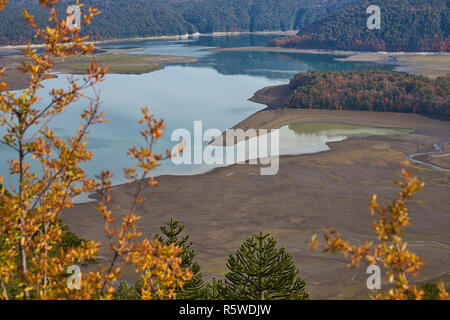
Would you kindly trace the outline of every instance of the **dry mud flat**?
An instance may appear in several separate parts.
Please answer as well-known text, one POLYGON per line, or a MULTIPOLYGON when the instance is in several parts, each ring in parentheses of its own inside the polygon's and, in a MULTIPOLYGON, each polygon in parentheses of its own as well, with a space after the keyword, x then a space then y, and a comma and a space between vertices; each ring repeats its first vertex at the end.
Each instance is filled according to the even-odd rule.
POLYGON ((385 64, 394 64, 394 71, 403 72, 418 75, 424 75, 433 78, 446 75, 450 73, 450 53, 444 53, 424 54, 416 53, 405 53, 401 54, 395 53, 364 53, 360 54, 356 54, 342 59, 336 59, 339 61, 375 62, 385 64))
POLYGON ((331 50, 303 49, 276 47, 253 46, 255 47, 240 47, 230 48, 208 49, 210 51, 243 51, 264 52, 287 53, 322 54, 327 54, 347 56, 343 58, 337 58, 336 61, 363 62, 373 62, 381 64, 390 64, 394 65, 394 71, 407 72, 412 74, 428 76, 434 78, 447 75, 450 71, 450 54, 446 52, 434 53, 422 53, 418 52, 414 53, 394 52, 363 52, 353 51, 331 50))
MULTIPOLYGON (((117 74, 143 74, 164 69, 164 64, 190 62, 198 62, 196 58, 190 57, 161 55, 141 54, 128 54, 132 51, 139 51, 139 49, 130 50, 112 49, 100 49, 101 52, 96 54, 69 58, 64 61, 56 60, 53 71, 65 74, 78 74, 85 75, 90 67, 93 56, 97 59, 98 63, 108 67, 108 73, 117 74)), ((0 48, 0 53, 6 53, 5 57, 0 55, 0 68, 6 66, 7 68, 2 81, 6 81, 10 87, 10 90, 18 90, 26 88, 29 84, 29 75, 16 70, 24 60, 23 56, 19 55, 17 50, 13 49, 4 49, 0 48)))
MULTIPOLYGON (((365 298, 369 292, 366 286, 366 268, 347 269, 343 257, 317 252, 311 253, 306 242, 314 234, 322 234, 323 228, 334 227, 351 243, 374 240, 375 236, 370 227, 372 219, 369 212, 368 203, 372 194, 378 194, 381 204, 393 199, 399 190, 391 181, 400 178, 401 164, 406 156, 413 153, 431 151, 433 143, 449 137, 450 122, 429 119, 417 115, 342 111, 300 110, 267 110, 257 113, 242 123, 247 124, 276 127, 284 123, 305 122, 336 122, 415 129, 412 134, 397 136, 376 136, 350 139, 330 144, 330 151, 315 154, 281 157, 279 174, 272 176, 261 176, 259 166, 235 165, 196 176, 163 176, 158 179, 163 186, 145 190, 146 200, 136 213, 143 217, 139 224, 144 236, 151 237, 159 231, 159 226, 172 217, 182 220, 191 235, 205 278, 222 277, 226 270, 226 260, 250 234, 262 231, 269 232, 292 254, 313 299, 336 299, 365 298)), ((427 186, 409 204, 412 226, 407 228, 405 236, 410 248, 423 256, 428 265, 420 274, 418 281, 433 281, 437 278, 450 279, 450 249, 450 174, 412 164, 410 168, 427 186)), ((65 214, 64 220, 74 232, 85 238, 106 241, 102 232, 103 220, 90 203, 77 206, 65 214)), ((136 185, 120 185, 113 189, 113 209, 116 216, 123 216, 129 207, 136 185)), ((124 278, 132 282, 134 276, 132 268, 125 268, 124 278)))

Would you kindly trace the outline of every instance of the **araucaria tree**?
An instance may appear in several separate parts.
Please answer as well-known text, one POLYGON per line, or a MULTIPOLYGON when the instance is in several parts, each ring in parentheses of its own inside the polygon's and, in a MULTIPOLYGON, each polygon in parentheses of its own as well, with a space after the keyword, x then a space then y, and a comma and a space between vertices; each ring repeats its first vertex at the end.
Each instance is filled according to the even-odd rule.
MULTIPOLYGON (((99 66, 94 59, 86 76, 80 78, 68 77, 68 89, 53 89, 50 93, 50 102, 45 106, 38 94, 39 89, 44 87, 44 81, 52 77, 51 73, 55 60, 92 53, 95 46, 85 43, 87 37, 80 37, 80 29, 69 28, 66 19, 60 19, 55 7, 59 0, 39 0, 40 5, 49 11, 48 26, 41 27, 36 24, 34 18, 24 9, 25 22, 31 27, 44 46, 41 55, 29 45, 23 52, 25 58, 20 70, 30 76, 29 88, 16 93, 8 91, 8 84, 0 81, 0 124, 2 135, 0 142, 15 151, 16 157, 9 161, 11 186, 0 188, 0 299, 112 299, 123 263, 134 264, 142 282, 141 299, 172 299, 176 297, 176 290, 192 277, 191 271, 181 267, 182 249, 173 244, 167 245, 155 239, 138 239, 136 208, 143 200, 140 196, 142 188, 147 183, 151 186, 158 185, 150 173, 165 157, 153 152, 153 146, 163 134, 164 122, 156 120, 144 107, 141 122, 144 128, 141 133, 145 141, 145 146, 130 148, 129 155, 137 161, 136 168, 124 169, 128 179, 138 181, 138 190, 126 215, 116 225, 110 206, 111 173, 102 171, 98 179, 89 177, 82 167, 83 163, 93 160, 93 152, 88 149, 88 134, 91 127, 105 121, 99 109, 100 99, 94 86, 104 79, 106 68, 99 66), (82 245, 68 249, 60 245, 64 231, 60 222, 61 216, 66 209, 73 207, 73 198, 79 194, 98 191, 102 196, 96 207, 105 220, 104 230, 109 238, 108 246, 113 254, 112 261, 106 265, 99 265, 96 271, 86 272, 79 280, 79 289, 71 290, 66 284, 68 266, 96 259, 101 243, 90 241, 83 241, 82 245), (68 138, 58 137, 51 129, 52 120, 82 98, 86 99, 87 107, 81 114, 79 130, 68 138), (92 96, 85 95, 88 90, 92 90, 92 96)), ((88 25, 99 12, 93 7, 85 10, 81 28, 88 25)), ((0 12, 6 4, 8 0, 0 0, 0 12)), ((0 69, 1 76, 6 69, 0 69)), ((171 156, 167 151, 166 158, 171 156)))
POLYGON ((181 256, 181 267, 189 269, 192 273, 193 277, 190 281, 186 282, 182 288, 177 288, 177 299, 186 300, 197 300, 206 299, 206 291, 205 284, 202 278, 201 267, 195 260, 196 253, 193 249, 189 234, 181 235, 185 227, 177 220, 170 219, 165 225, 160 227, 162 235, 157 235, 157 237, 161 243, 168 245, 175 245, 178 247, 182 248, 183 252, 181 256))
POLYGON ((292 256, 283 248, 276 248, 277 241, 268 234, 259 233, 247 239, 238 250, 235 255, 231 255, 228 260, 227 265, 229 271, 225 276, 225 280, 216 282, 217 297, 228 300, 234 299, 239 300, 309 300, 309 295, 306 291, 306 283, 299 276, 299 272, 293 262, 292 256))
MULTIPOLYGON (((161 243, 169 246, 174 245, 182 249, 183 251, 181 257, 181 267, 190 270, 193 276, 192 279, 184 283, 183 286, 177 286, 176 291, 175 290, 177 300, 205 300, 209 299, 207 286, 202 279, 201 267, 195 260, 196 253, 192 248, 192 241, 190 241, 190 235, 188 234, 181 235, 184 230, 184 226, 177 220, 170 219, 168 222, 161 226, 160 229, 162 234, 158 234, 156 237, 161 243)), ((125 300, 140 300, 143 283, 141 279, 140 279, 130 286, 126 281, 122 281, 115 295, 116 299, 125 300)))

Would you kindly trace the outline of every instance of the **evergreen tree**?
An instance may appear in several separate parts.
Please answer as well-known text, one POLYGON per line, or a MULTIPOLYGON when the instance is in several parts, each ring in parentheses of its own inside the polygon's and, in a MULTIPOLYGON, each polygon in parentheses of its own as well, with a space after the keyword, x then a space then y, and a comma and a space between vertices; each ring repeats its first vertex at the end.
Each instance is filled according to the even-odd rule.
POLYGON ((438 116, 443 118, 450 117, 450 74, 432 79, 424 76, 420 76, 375 69, 368 70, 348 71, 315 71, 301 72, 291 79, 289 87, 291 93, 286 106, 291 108, 345 110, 362 110, 366 111, 416 113, 438 116))
POLYGON ((378 0, 374 3, 370 0, 359 0, 354 5, 348 6, 322 19, 317 19, 300 30, 297 36, 284 37, 271 41, 271 45, 276 46, 293 47, 305 49, 325 49, 358 51, 421 52, 429 52, 450 51, 450 29, 449 25, 450 11, 450 2, 446 0, 378 0), (379 6, 381 11, 381 29, 369 30, 367 26, 367 20, 369 16, 366 12, 367 8, 373 4, 379 6))
POLYGON ((221 281, 219 281, 214 277, 213 276, 212 282, 209 282, 205 284, 205 300, 223 300, 223 298, 220 294, 218 288, 221 283, 221 281))
POLYGON ((227 264, 229 271, 225 276, 225 280, 217 282, 217 291, 222 299, 233 300, 308 300, 309 296, 305 289, 306 283, 298 276, 299 272, 294 265, 292 257, 284 248, 276 249, 276 240, 267 234, 260 233, 259 235, 254 235, 245 241, 235 255, 230 255, 227 264))
POLYGON ((181 268, 188 268, 192 272, 194 276, 191 281, 185 283, 182 289, 179 289, 177 293, 177 299, 184 300, 198 300, 207 298, 207 292, 202 277, 201 268, 199 264, 194 261, 196 254, 192 247, 192 241, 188 241, 190 237, 188 233, 182 237, 179 236, 184 231, 184 226, 179 221, 171 219, 164 225, 160 227, 161 231, 163 235, 157 235, 157 238, 162 242, 168 245, 173 244, 183 249, 181 268))
MULTIPOLYGON (((352 3, 357 0, 262 0, 214 0, 192 1, 170 0, 143 0, 139 1, 121 0, 82 0, 84 6, 82 10, 91 6, 98 8, 103 13, 93 20, 92 24, 81 28, 82 35, 89 35, 95 40, 183 34, 200 32, 207 33, 225 31, 248 31, 285 30, 302 28, 317 20, 324 18, 329 14, 352 3)), ((28 25, 19 25, 16 21, 23 21, 22 8, 26 6, 28 11, 34 16, 39 25, 45 25, 49 15, 41 7, 37 1, 25 0, 15 0, 9 2, 4 11, 0 16, 0 44, 23 44, 33 39, 33 31, 28 25)), ((59 12, 65 12, 66 6, 74 4, 76 0, 60 0, 56 6, 59 12)))
POLYGON ((114 295, 114 299, 117 300, 141 300, 141 290, 143 286, 142 281, 143 280, 139 279, 134 284, 130 286, 127 281, 121 281, 119 286, 114 295))

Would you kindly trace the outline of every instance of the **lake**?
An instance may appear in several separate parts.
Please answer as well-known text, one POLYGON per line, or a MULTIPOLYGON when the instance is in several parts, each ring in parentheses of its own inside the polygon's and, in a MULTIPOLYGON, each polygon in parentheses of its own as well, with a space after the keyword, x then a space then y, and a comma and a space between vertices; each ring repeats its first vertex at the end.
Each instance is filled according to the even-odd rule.
MULTIPOLYGON (((146 53, 197 57, 199 61, 195 63, 168 64, 164 70, 140 75, 126 75, 108 74, 104 82, 98 85, 102 100, 102 108, 110 122, 93 127, 90 133, 90 147, 95 153, 94 161, 84 166, 90 175, 98 174, 101 169, 107 169, 115 174, 114 183, 121 183, 125 181, 122 175, 122 167, 133 166, 134 162, 126 154, 129 147, 141 143, 138 120, 141 116, 140 109, 146 105, 157 118, 163 118, 167 125, 166 134, 157 145, 158 152, 173 148, 177 143, 170 139, 172 131, 183 127, 192 133, 194 121, 201 120, 204 129, 214 128, 222 131, 229 128, 256 112, 265 108, 265 106, 248 101, 255 91, 267 86, 287 83, 296 73, 311 70, 354 70, 377 67, 391 68, 370 63, 339 62, 334 59, 341 56, 290 53, 246 52, 213 52, 206 49, 216 48, 264 45, 277 35, 242 35, 221 37, 203 37, 187 40, 163 40, 115 42, 104 44, 104 48, 126 49, 143 48, 142 52, 130 51, 130 54, 146 53)), ((298 128, 286 127, 281 130, 280 154, 293 154, 308 153, 326 150, 326 142, 346 138, 362 128, 347 128, 338 130, 331 134, 322 127, 315 132, 302 135, 298 128)), ((73 134, 78 127, 82 108, 86 106, 86 101, 82 101, 69 108, 67 112, 55 119, 51 127, 59 137, 73 134)), ((168 174, 193 174, 209 170, 212 166, 198 165, 175 165, 170 161, 166 161, 163 166, 154 171, 155 175, 168 174)), ((59 75, 58 78, 46 81, 46 88, 41 90, 42 105, 49 101, 47 93, 52 88, 67 88, 66 75, 59 75)), ((7 160, 15 156, 6 146, 0 146, 0 173, 9 183, 7 160)), ((361 134, 373 133, 376 128, 365 128, 361 134)), ((383 134, 381 129, 374 134, 383 134)))

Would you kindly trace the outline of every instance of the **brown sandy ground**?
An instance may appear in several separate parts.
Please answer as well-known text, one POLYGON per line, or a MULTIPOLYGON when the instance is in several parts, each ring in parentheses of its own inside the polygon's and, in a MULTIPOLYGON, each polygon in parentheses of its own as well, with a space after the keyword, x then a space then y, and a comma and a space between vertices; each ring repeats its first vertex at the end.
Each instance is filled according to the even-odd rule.
POLYGON ((254 46, 249 46, 247 47, 241 47, 223 48, 219 48, 207 49, 204 51, 215 51, 219 52, 236 51, 243 51, 264 52, 268 52, 289 53, 299 53, 322 54, 327 54, 352 55, 360 53, 356 51, 327 50, 309 49, 288 48, 280 47, 254 46))
MULTIPOLYGON (((394 179, 400 179, 401 164, 408 154, 431 150, 433 142, 447 138, 450 131, 450 122, 429 119, 417 115, 367 112, 307 110, 267 110, 257 113, 240 124, 244 127, 278 127, 286 123, 301 122, 338 122, 415 129, 412 134, 386 137, 376 136, 350 139, 330 144, 330 151, 315 154, 280 157, 280 172, 274 176, 260 176, 259 166, 235 165, 197 176, 163 176, 158 179, 162 187, 145 190, 146 200, 137 212, 142 218, 139 229, 148 237, 152 237, 169 217, 180 219, 192 237, 206 279, 221 278, 226 271, 226 260, 250 234, 262 231, 269 232, 292 254, 313 299, 336 299, 365 298, 367 294, 365 268, 347 269, 343 257, 317 252, 311 253, 306 242, 314 234, 322 234, 323 228, 334 227, 346 238, 355 244, 374 239, 368 205, 371 195, 377 193, 382 203, 392 200, 399 189, 390 182, 394 179)), ((411 165, 412 172, 427 183, 425 189, 409 203, 412 224, 404 235, 411 249, 423 256, 428 265, 420 274, 419 282, 450 278, 450 173, 411 165)), ((76 233, 85 238, 104 241, 102 217, 92 209, 93 203, 78 205, 64 214, 64 221, 76 233)), ((136 185, 122 185, 113 188, 114 214, 123 217, 130 203, 136 185)), ((134 280, 134 268, 125 268, 124 279, 134 280)), ((109 254, 103 252, 101 262, 109 254)))
POLYGON ((443 153, 432 155, 427 157, 426 160, 436 165, 443 167, 450 168, 450 144, 448 144, 443 147, 443 153))
MULTIPOLYGON (((159 55, 141 54, 128 54, 131 50, 122 50, 116 49, 112 50, 100 50, 103 52, 92 55, 77 57, 72 57, 63 61, 56 61, 53 71, 68 74, 86 74, 86 70, 89 69, 92 57, 96 58, 98 62, 108 67, 108 73, 119 74, 142 74, 160 70, 164 68, 163 64, 186 62, 196 62, 197 58, 188 57, 159 55)), ((0 66, 6 66, 7 70, 1 80, 7 82, 10 86, 10 90, 19 90, 27 87, 29 82, 29 77, 16 69, 23 60, 23 56, 17 55, 11 55, 0 58, 0 66)))
MULTIPOLYGON (((235 125, 230 129, 242 129, 246 130, 251 129, 276 129, 293 122, 288 109, 281 112, 269 112, 272 111, 280 110, 287 105, 288 99, 292 93, 287 84, 285 85, 278 85, 266 87, 255 92, 253 97, 247 100, 257 103, 267 105, 267 108, 249 117, 243 121, 235 125)), ((244 137, 239 137, 230 142, 226 138, 226 131, 220 136, 211 141, 211 145, 232 145, 238 142, 243 138, 248 139, 259 133, 258 131, 250 132, 244 137)))
POLYGON ((337 59, 343 61, 362 61, 383 63, 387 63, 395 65, 394 69, 395 71, 404 72, 417 75, 424 75, 433 78, 446 75, 450 73, 450 54, 446 53, 432 54, 422 55, 424 54, 390 54, 368 53, 366 54, 358 54, 342 59, 337 59))
POLYGON ((231 48, 207 49, 211 51, 244 51, 267 52, 290 53, 326 54, 345 55, 349 57, 339 58, 335 60, 342 61, 365 62, 373 62, 383 64, 393 64, 395 71, 406 72, 418 75, 425 75, 434 78, 450 73, 450 54, 445 52, 428 54, 418 53, 400 53, 366 52, 331 50, 303 49, 256 46, 254 47, 241 47, 231 48))

